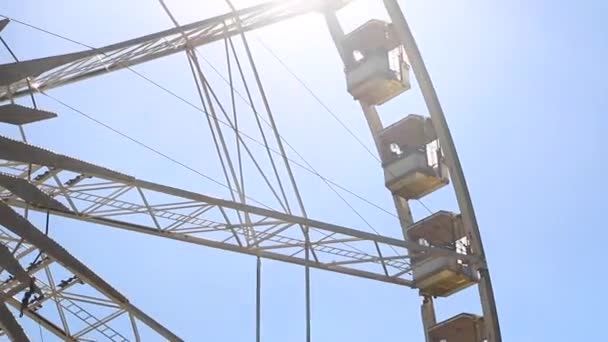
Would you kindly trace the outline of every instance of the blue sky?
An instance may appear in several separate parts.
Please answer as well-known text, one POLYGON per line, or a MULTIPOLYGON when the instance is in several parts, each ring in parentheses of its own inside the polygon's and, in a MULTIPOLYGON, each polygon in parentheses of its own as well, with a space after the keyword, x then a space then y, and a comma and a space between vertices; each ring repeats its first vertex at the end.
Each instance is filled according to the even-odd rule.
MULTIPOLYGON (((607 300, 603 290, 603 215, 606 208, 604 175, 608 170, 601 145, 608 120, 602 110, 607 106, 608 30, 605 24, 608 3, 601 1, 408 1, 401 2, 434 81, 449 122, 470 187, 492 273, 504 341, 570 341, 603 340, 598 328, 607 300)), ((247 341, 254 339, 255 259, 245 256, 54 218, 50 234, 129 297, 132 301, 188 341, 222 340, 247 341)), ((320 17, 309 16, 252 33, 252 46, 282 134, 321 174, 388 209, 393 208, 378 163, 257 43, 256 36, 270 46, 369 147, 373 145, 360 109, 346 92, 342 66, 320 17)), ((220 180, 221 175, 203 117, 197 112, 125 71, 53 90, 51 95, 220 180)), ((414 290, 320 271, 312 271, 313 341, 422 340, 418 295, 414 290)), ((226 191, 127 141, 46 98, 39 97, 40 107, 58 112, 60 118, 28 128, 28 136, 35 143, 153 181, 225 197, 226 191)), ((75 2, 67 0, 44 2, 30 0, 1 3, 0 12, 96 47, 172 26, 156 0, 75 2)), ((265 260, 263 284, 263 341, 296 341, 304 339, 303 269, 265 260)), ((362 229, 369 229, 322 182, 296 168, 296 173, 310 217, 362 229)), ((78 50, 76 46, 12 22, 2 33, 21 60, 78 50)), ((184 56, 179 54, 135 68, 195 103, 197 98, 184 56)), ((226 11, 223 1, 165 0, 182 24, 226 11)), ((379 109, 385 125, 411 113, 426 114, 420 95, 413 91, 379 109)), ((385 17, 379 1, 358 0, 340 15, 349 30, 373 17, 385 17)), ((479 312, 473 288, 436 304, 440 320, 463 311, 479 312)), ((396 219, 348 196, 349 201, 384 235, 400 236, 396 219)), ((446 189, 423 200, 432 210, 455 209, 455 201, 446 189)), ((210 62, 224 70, 220 44, 199 50, 210 62)), ((252 188, 264 202, 267 195, 255 183, 252 188)), ((10 62, 8 52, 0 50, 1 62, 10 62)), ((417 219, 428 214, 415 204, 417 219)), ((216 77, 211 81, 227 95, 216 77)))

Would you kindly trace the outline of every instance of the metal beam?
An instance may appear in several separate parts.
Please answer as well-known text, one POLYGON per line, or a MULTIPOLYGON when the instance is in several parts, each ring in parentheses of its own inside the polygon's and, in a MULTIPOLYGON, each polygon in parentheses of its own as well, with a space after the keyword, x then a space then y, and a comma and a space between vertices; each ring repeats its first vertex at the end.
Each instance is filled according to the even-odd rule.
MULTIPOLYGON (((52 213, 75 219, 138 232, 251 255, 259 255, 266 258, 407 286, 414 287, 410 275, 408 249, 416 252, 439 254, 472 261, 470 256, 465 256, 446 249, 421 246, 416 243, 379 235, 246 204, 217 198, 185 190, 140 180, 88 163, 85 170, 79 164, 65 164, 70 170, 62 169, 53 164, 54 178, 44 177, 49 171, 34 162, 36 173, 31 176, 40 190, 58 199, 76 204, 74 210, 67 211, 51 209, 52 213), (262 222, 267 221, 276 223, 269 227, 265 225, 252 225, 253 232, 262 243, 244 245, 237 242, 245 240, 245 227, 231 224, 230 217, 245 214, 254 215, 254 221, 262 222), (309 227, 314 238, 310 238, 310 246, 320 260, 307 260, 302 254, 306 239, 301 230, 301 226, 309 227), (175 206, 206 207, 204 214, 196 212, 190 214, 171 211, 175 206), (183 223, 187 224, 185 228, 176 230, 170 228, 183 223), (147 202, 142 201, 140 192, 149 194, 147 202), (109 187, 117 190, 111 194, 101 190, 109 187), (92 204, 97 208, 93 211, 85 211, 80 208, 89 208, 92 204), (56 183, 58 179, 67 179, 64 184, 56 183), (86 179, 81 174, 82 170, 88 172, 86 179), (140 200, 134 199, 134 192, 140 200), (156 221, 161 227, 151 223, 156 221)), ((29 167, 31 161, 23 160, 21 165, 10 164, 5 171, 0 165, 0 171, 16 173, 22 177, 24 173, 19 170, 29 167)), ((7 204, 24 208, 27 203, 14 197, 6 197, 7 204)), ((37 161, 53 160, 38 150, 37 161)), ((31 205, 30 209, 45 211, 50 209, 31 205)), ((29 145, 20 142, 20 149, 30 149, 29 145)))
POLYGON ((24 61, 16 62, 0 65, 0 86, 8 86, 14 83, 22 80, 27 83, 26 78, 34 78, 47 71, 79 60, 80 59, 88 57, 92 53, 88 51, 83 51, 81 52, 73 53, 62 55, 47 57, 24 61))
POLYGON ((329 6, 336 8, 348 2, 344 0, 279 0, 265 3, 217 16, 193 23, 103 47, 69 54, 10 64, 0 65, 0 85, 11 85, 0 90, 0 101, 29 94, 30 90, 27 84, 26 78, 33 78, 32 85, 37 90, 45 90, 139 64, 206 44, 239 34, 237 20, 241 22, 243 31, 250 31, 301 15, 321 10, 329 6))
MULTIPOLYGON (((33 311, 29 309, 24 309, 24 315, 41 325, 48 331, 52 333, 59 338, 64 341, 76 342, 77 340, 68 334, 59 327, 38 313, 33 311)), ((9 298, 5 301, 14 308, 19 309, 21 305, 19 301, 13 298, 9 298)))
POLYGON ((35 164, 48 166, 63 169, 68 169, 87 175, 91 174, 114 179, 120 179, 127 182, 133 178, 114 171, 85 162, 77 159, 52 152, 46 149, 15 140, 0 135, 0 158, 13 161, 25 162, 35 164))
POLYGON ((445 160, 450 172, 453 185, 465 228, 470 232, 473 253, 480 256, 480 263, 474 264, 480 273, 479 289, 486 328, 488 342, 502 342, 501 335, 491 280, 486 261, 481 237, 472 202, 464 174, 441 104, 412 33, 397 1, 393 0, 384 0, 385 6, 394 25, 395 32, 403 45, 419 85, 441 145, 445 154, 445 160))
POLYGON ((40 231, 27 220, 17 213, 6 204, 0 201, 0 224, 21 238, 36 246, 45 253, 82 279, 109 298, 116 302, 123 308, 132 314, 155 331, 170 341, 182 341, 182 340, 142 311, 130 303, 124 296, 58 244, 40 231))
POLYGON ((40 110, 35 108, 31 108, 23 106, 16 104, 8 104, 6 105, 0 106, 0 122, 15 125, 23 125, 45 120, 50 119, 57 117, 57 114, 46 111, 40 110))
POLYGON ((3 19, 1 20, 0 21, 0 31, 1 31, 9 24, 10 20, 8 19, 3 19))
POLYGON ((7 334, 11 341, 24 342, 28 342, 30 341, 20 324, 17 321, 13 315, 3 302, 0 302, 0 325, 7 334))
POLYGON ((0 186, 6 189, 26 202, 42 207, 52 208, 64 211, 68 211, 68 208, 56 200, 40 190, 35 186, 26 180, 10 175, 4 173, 0 173, 0 186))
POLYGON ((22 283, 29 284, 30 280, 30 276, 27 272, 21 265, 10 250, 3 244, 0 244, 0 265, 1 269, 6 270, 22 283))

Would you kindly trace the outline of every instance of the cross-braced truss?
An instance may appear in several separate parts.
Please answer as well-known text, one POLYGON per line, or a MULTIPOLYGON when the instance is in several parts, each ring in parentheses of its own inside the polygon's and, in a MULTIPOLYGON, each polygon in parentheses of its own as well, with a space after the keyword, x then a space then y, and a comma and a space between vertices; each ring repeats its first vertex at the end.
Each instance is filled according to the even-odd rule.
POLYGON ((45 90, 159 58, 236 35, 242 30, 249 31, 300 15, 315 11, 319 11, 329 6, 335 7, 347 2, 343 0, 281 0, 266 3, 200 21, 100 48, 73 53, 0 66, 0 87, 0 97, 0 101, 5 101, 12 97, 16 97, 29 93, 29 87, 25 79, 29 77, 36 78, 35 87, 40 90, 45 90))
MULTIPOLYGON (((408 250, 423 253, 439 253, 463 259, 467 257, 448 250, 421 246, 416 244, 271 210, 212 197, 162 185, 139 180, 132 177, 20 142, 1 137, 0 172, 26 181, 63 205, 33 200, 32 191, 13 192, 6 184, 0 194, 0 209, 9 216, 21 217, 5 204, 55 214, 74 219, 236 252, 412 287, 408 250), (238 216, 247 214, 251 218, 248 224, 238 223, 238 216), (308 228, 310 241, 307 245, 302 226, 308 228), (311 258, 305 258, 305 249, 308 244, 311 258)), ((15 252, 15 257, 29 265, 28 271, 35 279, 44 296, 35 297, 24 309, 24 314, 64 340, 96 340, 100 337, 113 341, 140 340, 136 324, 146 324, 169 340, 180 340, 131 304, 121 295, 96 276, 89 275, 65 260, 55 260, 68 252, 59 247, 59 254, 48 253, 41 245, 49 242, 29 243, 30 237, 16 234, 14 230, 1 229, 0 241, 15 252), (46 251, 32 263, 32 257, 40 252, 37 246, 46 251)), ((28 285, 11 277, 0 284, 0 288, 8 304, 16 308, 21 308, 20 300, 28 285)), ((31 227, 37 234, 30 240, 41 239, 42 233, 31 227)), ((27 224, 27 220, 21 218, 21 224, 27 224)))
MULTIPOLYGON (((50 210, 55 214, 75 219, 186 242, 277 260, 413 287, 407 250, 438 253, 461 258, 465 256, 447 250, 425 247, 412 242, 404 241, 254 206, 221 199, 163 185, 147 182, 119 174, 115 177, 87 174, 41 165, 33 165, 31 175, 32 181, 38 188, 66 205, 70 211, 50 210), (310 250, 312 257, 308 262, 304 257, 305 238, 301 227, 310 228, 310 250), (251 225, 238 223, 238 216, 247 213, 251 218, 251 225), (248 231, 253 233, 253 237, 248 239, 248 231)), ((0 164, 0 171, 27 178, 29 164, 24 162, 6 161, 0 164)), ((25 207, 26 202, 7 192, 2 197, 10 206, 25 207)))
POLYGON ((0 202, 1 222, 6 228, 0 229, 0 243, 14 252, 15 257, 31 276, 40 292, 35 294, 28 300, 23 300, 25 292, 29 290, 30 283, 9 274, 0 279, 0 290, 5 302, 61 339, 67 341, 96 341, 101 339, 112 341, 141 341, 139 327, 146 326, 160 337, 172 341, 181 341, 181 339, 148 316, 132 304, 121 294, 100 278, 50 238, 46 236, 24 218, 5 204, 0 202))

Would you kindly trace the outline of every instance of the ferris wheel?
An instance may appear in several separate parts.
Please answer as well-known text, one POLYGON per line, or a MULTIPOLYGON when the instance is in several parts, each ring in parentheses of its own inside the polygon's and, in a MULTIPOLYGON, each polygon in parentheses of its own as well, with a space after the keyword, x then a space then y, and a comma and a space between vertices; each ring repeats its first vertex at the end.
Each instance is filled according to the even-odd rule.
MULTIPOLYGON (((451 133, 425 64, 397 0, 383 0, 390 22, 372 18, 350 32, 345 33, 337 14, 352 2, 345 0, 279 0, 239 9, 228 0, 228 13, 187 24, 180 23, 163 0, 159 2, 175 27, 102 47, 82 46, 81 51, 30 60, 20 60, 3 38, 2 43, 14 60, 0 66, 0 123, 18 126, 20 137, 0 136, 0 289, 5 299, 0 304, 0 326, 4 335, 15 341, 30 341, 32 333, 23 328, 15 311, 64 341, 142 341, 141 327, 154 331, 157 340, 183 341, 177 334, 136 306, 110 284, 47 234, 51 215, 223 251, 244 254, 257 259, 256 340, 261 341, 261 267, 263 258, 298 265, 304 269, 306 341, 311 341, 310 268, 416 289, 421 299, 421 316, 426 342, 501 342, 501 336, 490 275, 472 202, 451 133), (399 239, 318 220, 309 215, 293 167, 299 167, 318 177, 331 188, 340 185, 322 176, 306 161, 303 165, 289 156, 288 150, 294 150, 280 131, 271 101, 250 46, 250 31, 313 12, 322 17, 344 68, 345 89, 360 106, 377 150, 371 152, 380 164, 387 190, 391 194, 403 237, 399 239), (209 134, 208 148, 216 155, 224 179, 215 179, 103 123, 53 94, 49 90, 121 70, 131 73, 202 112, 209 134), (26 126, 60 116, 38 105, 36 97, 46 97, 178 165, 227 189, 229 196, 225 198, 153 182, 28 143, 26 126), (199 102, 194 104, 135 70, 134 66, 178 54, 185 54, 199 102), (414 77, 429 113, 411 114, 386 127, 380 119, 379 107, 415 90, 414 77), (438 322, 434 309, 442 300, 470 287, 478 287, 481 313, 462 313, 438 322), (415 220, 409 205, 439 190, 452 188, 460 212, 441 210, 415 220), (202 66, 207 62, 199 49, 208 44, 221 44, 225 53, 227 74, 202 66), (276 203, 270 206, 252 196, 248 189, 254 181, 276 203), (242 131, 240 123, 246 114, 259 132, 254 136, 242 131), (210 79, 214 71, 230 90, 221 94, 210 79), (32 211, 46 215, 46 226, 38 226, 28 219, 32 211), (243 109, 235 105, 237 97, 248 105, 243 109), (29 105, 15 102, 29 100, 29 105)), ((8 24, 36 26, 6 17, 0 24, 0 33, 8 24)))

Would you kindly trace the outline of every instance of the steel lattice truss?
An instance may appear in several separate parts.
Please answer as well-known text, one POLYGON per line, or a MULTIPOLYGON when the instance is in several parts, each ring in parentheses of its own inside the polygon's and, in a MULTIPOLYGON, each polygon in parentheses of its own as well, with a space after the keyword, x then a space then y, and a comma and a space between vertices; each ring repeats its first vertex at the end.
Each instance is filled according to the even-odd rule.
MULTIPOLYGON (((0 137, 0 173, 13 176, 21 191, 10 191, 5 183, 0 195, 0 215, 20 217, 23 225, 28 222, 7 206, 26 208, 74 219, 166 238, 257 256, 400 285, 416 287, 411 280, 408 250, 420 253, 438 253, 463 259, 467 257, 448 250, 424 247, 416 244, 262 208, 216 198, 158 184, 138 180, 132 177, 20 142, 0 137), (61 204, 57 205, 32 194, 39 190, 61 204), (238 224, 239 215, 249 215, 251 224, 238 224), (304 249, 308 244, 312 257, 308 261, 304 256, 304 249), (306 243, 302 227, 308 227, 310 242, 306 243)), ((28 273, 36 278, 36 283, 45 296, 32 301, 23 313, 63 340, 94 341, 100 338, 115 341, 140 340, 137 325, 145 324, 168 340, 179 341, 178 337, 174 335, 134 306, 126 299, 83 265, 74 264, 67 252, 53 242, 32 226, 32 230, 42 242, 32 243, 8 229, 0 229, 0 242, 15 252, 15 257, 23 264, 29 264, 28 273), (58 254, 45 253, 33 264, 32 259, 42 248, 46 253, 49 247, 58 254)), ((9 276, 0 286, 8 305, 18 308, 27 285, 9 276)))
MULTIPOLYGON (((50 168, 39 165, 33 167, 32 182, 41 190, 68 206, 70 211, 52 210, 56 214, 75 219, 181 241, 273 259, 406 286, 414 286, 410 277, 409 257, 407 250, 438 253, 463 258, 450 251, 427 247, 404 241, 258 207, 225 200, 124 176, 113 178, 89 174, 85 175, 59 168, 50 168), (301 227, 310 228, 310 250, 313 257, 308 263, 304 257, 305 240, 301 227), (238 223, 238 216, 247 213, 251 218, 251 227, 238 223), (248 232, 254 232, 253 238, 248 232)), ((0 165, 0 171, 27 178, 29 164, 6 161, 0 165)), ((12 206, 25 207, 27 203, 7 192, 3 199, 12 206)))
MULTIPOLYGON (((36 278, 36 285, 41 289, 43 296, 35 296, 23 311, 24 315, 42 326, 60 339, 68 341, 96 341, 100 340, 119 341, 140 341, 140 335, 138 326, 147 325, 138 318, 141 312, 130 305, 126 305, 96 289, 96 285, 87 282, 59 262, 44 254, 33 264, 35 256, 39 253, 39 249, 4 229, 0 233, 0 241, 12 250, 16 250, 15 256, 23 265, 28 265, 27 272, 36 278)), ((0 290, 5 297, 5 302, 17 311, 21 310, 21 301, 27 286, 13 277, 4 275, 0 284, 0 290)), ((158 334, 169 340, 179 340, 174 334, 158 334)))
POLYGON ((124 68, 180 52, 240 33, 237 23, 237 17, 244 32, 249 31, 329 6, 336 6, 346 1, 340 0, 294 0, 288 1, 280 0, 251 7, 186 25, 100 48, 28 61, 24 63, 13 63, 0 66, 0 87, 0 97, 0 101, 5 101, 12 97, 16 97, 29 93, 26 78, 36 78, 34 86, 39 90, 45 90, 124 68))
MULTIPOLYGON (((11 305, 61 339, 69 341, 94 341, 102 338, 114 341, 141 341, 138 326, 145 325, 167 340, 180 341, 179 338, 129 302, 124 296, 53 240, 44 234, 25 217, 16 212, 3 201, 0 205, 0 224, 5 227, 0 231, 0 241, 6 251, 2 256, 2 266, 8 270, 10 275, 0 283, 0 289, 4 303, 11 305), (32 291, 32 284, 36 284, 39 291, 33 294, 34 298, 26 299, 25 291, 32 291), (44 305, 48 302, 54 302, 50 305, 44 305), (24 264, 29 266, 23 269, 24 264)), ((39 203, 35 198, 40 198, 38 190, 29 183, 4 174, 2 197, 11 197, 13 191, 30 202, 39 203)), ((27 340, 25 335, 16 337, 15 329, 5 331, 17 341, 27 340)), ((11 327, 6 323, 14 320, 7 312, 1 323, 4 328, 11 327)), ((50 205, 59 209, 62 205, 50 205)), ((49 198, 46 202, 53 203, 53 199, 49 198)), ((28 167, 28 174, 33 170, 28 167)))

